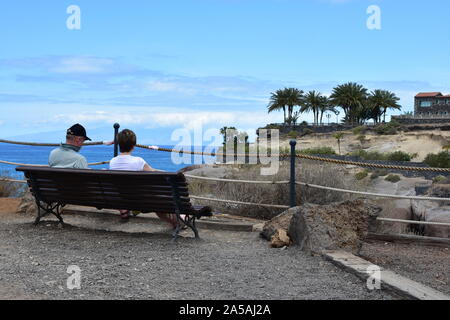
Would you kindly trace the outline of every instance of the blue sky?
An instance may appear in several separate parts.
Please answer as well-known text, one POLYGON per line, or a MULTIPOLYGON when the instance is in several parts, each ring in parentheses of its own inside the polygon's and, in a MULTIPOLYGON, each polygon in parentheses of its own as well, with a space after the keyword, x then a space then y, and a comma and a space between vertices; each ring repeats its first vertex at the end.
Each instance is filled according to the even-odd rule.
MULTIPOLYGON (((360 82, 370 89, 388 89, 400 96, 404 111, 411 111, 414 94, 420 91, 440 91, 450 94, 449 36, 450 32, 450 2, 446 0, 411 1, 399 0, 168 0, 161 1, 117 0, 46 0, 34 1, 2 1, 0 8, 0 137, 36 137, 42 140, 54 140, 61 137, 54 134, 79 121, 96 134, 94 140, 109 139, 109 129, 116 120, 123 125, 137 130, 143 142, 162 143, 174 128, 192 128, 200 124, 207 128, 231 125, 250 131, 263 124, 282 121, 282 113, 267 115, 266 108, 271 91, 287 86, 294 86, 306 91, 316 89, 327 95, 338 84, 350 81, 360 82), (81 8, 81 30, 70 30, 66 27, 67 9, 72 4, 81 8), (369 16, 366 11, 371 4, 381 8, 381 30, 370 30, 365 26, 369 16)), ((311 120, 312 115, 304 115, 302 119, 311 120)))

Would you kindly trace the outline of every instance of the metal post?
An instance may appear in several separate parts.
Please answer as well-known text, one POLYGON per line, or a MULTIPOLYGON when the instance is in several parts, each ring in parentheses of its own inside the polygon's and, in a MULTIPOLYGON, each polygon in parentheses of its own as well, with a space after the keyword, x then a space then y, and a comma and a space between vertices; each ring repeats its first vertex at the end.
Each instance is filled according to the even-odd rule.
POLYGON ((290 175, 290 207, 295 207, 297 206, 296 201, 296 180, 295 176, 296 172, 295 168, 296 162, 296 144, 297 144, 296 140, 291 140, 290 142, 291 150, 291 154, 290 175))
POLYGON ((114 126, 114 157, 117 157, 118 155, 118 139, 117 139, 119 131, 120 125, 121 124, 115 123, 114 126))

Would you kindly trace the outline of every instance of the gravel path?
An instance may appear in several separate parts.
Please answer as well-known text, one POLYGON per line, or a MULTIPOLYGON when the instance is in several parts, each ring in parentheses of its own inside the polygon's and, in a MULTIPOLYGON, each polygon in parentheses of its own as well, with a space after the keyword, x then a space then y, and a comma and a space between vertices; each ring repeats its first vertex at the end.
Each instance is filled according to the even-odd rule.
POLYGON ((366 289, 365 283, 320 258, 306 255, 295 248, 273 249, 255 233, 199 230, 203 240, 197 241, 188 233, 175 244, 170 242, 170 234, 164 226, 147 226, 148 233, 132 233, 116 231, 103 231, 72 226, 78 221, 71 217, 71 226, 61 230, 55 223, 46 222, 35 228, 29 223, 30 218, 1 219, 0 228, 0 298, 9 299, 201 299, 393 299, 388 293, 377 291, 371 292, 366 289), (82 269, 81 290, 68 290, 65 283, 70 275, 66 273, 69 265, 77 265, 82 269))

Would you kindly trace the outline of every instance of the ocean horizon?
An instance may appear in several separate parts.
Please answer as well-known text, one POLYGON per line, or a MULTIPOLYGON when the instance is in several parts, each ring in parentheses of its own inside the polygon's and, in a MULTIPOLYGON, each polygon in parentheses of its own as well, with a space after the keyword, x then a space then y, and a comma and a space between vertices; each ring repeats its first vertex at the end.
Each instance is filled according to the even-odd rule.
MULTIPOLYGON (((35 165, 48 165, 48 159, 50 152, 56 147, 29 146, 6 144, 0 144, 0 160, 19 163, 35 165)), ((156 169, 166 171, 175 172, 191 165, 198 164, 204 164, 205 160, 209 160, 213 157, 204 157, 196 155, 189 156, 190 161, 179 164, 175 163, 172 159, 172 153, 139 148, 136 148, 132 155, 141 157, 146 160, 149 165, 156 169)), ((84 146, 79 153, 86 157, 88 163, 93 163, 107 161, 111 160, 114 155, 114 146, 84 146)), ((23 174, 15 171, 15 165, 0 164, 0 176, 6 176, 23 179, 23 174)), ((108 169, 108 164, 89 167, 92 169, 101 170, 108 169)), ((191 147, 191 151, 203 151, 206 147, 191 147)), ((173 149, 174 145, 165 145, 159 147, 173 149)))

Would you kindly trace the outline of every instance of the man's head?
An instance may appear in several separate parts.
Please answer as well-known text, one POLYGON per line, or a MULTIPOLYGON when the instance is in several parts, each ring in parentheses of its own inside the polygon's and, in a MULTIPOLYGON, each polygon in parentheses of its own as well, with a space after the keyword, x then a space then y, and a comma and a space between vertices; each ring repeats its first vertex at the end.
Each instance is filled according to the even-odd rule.
POLYGON ((79 147, 83 145, 85 141, 91 141, 91 139, 87 137, 87 134, 85 129, 82 125, 78 124, 75 124, 75 125, 68 129, 67 132, 66 139, 66 143, 72 145, 79 147))
POLYGON ((125 129, 119 133, 117 138, 121 154, 122 153, 127 153, 133 151, 133 150, 137 143, 137 139, 136 134, 132 131, 128 129, 125 129))

